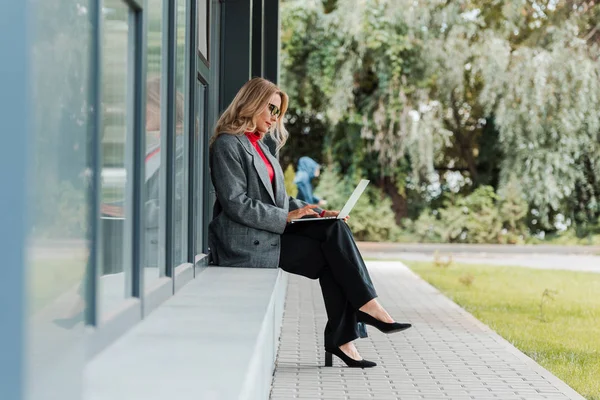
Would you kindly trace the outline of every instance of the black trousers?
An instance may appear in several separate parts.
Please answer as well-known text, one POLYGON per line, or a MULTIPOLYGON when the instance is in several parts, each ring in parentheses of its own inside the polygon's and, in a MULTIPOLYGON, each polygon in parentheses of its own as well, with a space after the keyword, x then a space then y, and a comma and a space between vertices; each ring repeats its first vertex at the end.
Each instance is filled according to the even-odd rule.
POLYGON ((287 272, 304 276, 313 279, 319 279, 328 319, 325 329, 325 347, 338 347, 343 344, 357 339, 359 335, 356 312, 360 307, 377 296, 367 269, 353 238, 351 231, 343 220, 330 220, 303 222, 288 225, 282 236, 279 267, 287 272))

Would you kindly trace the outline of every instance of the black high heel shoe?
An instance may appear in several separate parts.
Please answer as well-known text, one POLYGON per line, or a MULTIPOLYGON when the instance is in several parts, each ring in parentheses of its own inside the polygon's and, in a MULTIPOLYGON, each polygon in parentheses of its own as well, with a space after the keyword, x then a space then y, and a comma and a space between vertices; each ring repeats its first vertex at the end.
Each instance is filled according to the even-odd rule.
POLYGON ((374 362, 366 360, 357 360, 353 359, 348 356, 339 348, 335 349, 330 348, 326 348, 325 361, 325 366, 330 368, 333 364, 332 355, 334 354, 344 362, 348 367, 353 368, 368 368, 375 367, 377 364, 374 362))
POLYGON ((366 324, 373 326, 382 332, 388 334, 397 332, 405 330, 413 326, 409 323, 397 323, 399 322, 388 323, 378 320, 370 315, 359 310, 357 312, 357 320, 366 324))

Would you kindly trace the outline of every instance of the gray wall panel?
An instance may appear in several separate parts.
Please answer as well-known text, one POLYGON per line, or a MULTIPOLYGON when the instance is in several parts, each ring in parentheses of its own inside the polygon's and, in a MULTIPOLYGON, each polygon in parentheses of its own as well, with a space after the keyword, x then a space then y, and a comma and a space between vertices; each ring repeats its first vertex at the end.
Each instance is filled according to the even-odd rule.
POLYGON ((25 2, 8 2, 3 5, 0 15, 0 35, 11 40, 0 40, 0 54, 7 55, 0 64, 0 85, 2 92, 0 99, 0 118, 3 122, 3 144, 0 148, 0 180, 3 186, 3 192, 0 198, 0 206, 3 211, 2 224, 0 224, 0 250, 2 257, 3 274, 0 285, 0 355, 0 393, 8 399, 21 399, 25 390, 23 353, 25 334, 25 274, 24 263, 25 217, 27 148, 30 116, 27 103, 27 73, 28 67, 26 14, 27 6, 25 2))

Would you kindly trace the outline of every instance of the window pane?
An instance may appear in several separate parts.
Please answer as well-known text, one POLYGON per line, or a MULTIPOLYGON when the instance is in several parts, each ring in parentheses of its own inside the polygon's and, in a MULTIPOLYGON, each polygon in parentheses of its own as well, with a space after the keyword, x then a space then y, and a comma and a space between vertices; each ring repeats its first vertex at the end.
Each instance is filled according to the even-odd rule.
POLYGON ((205 111, 205 86, 201 83, 197 83, 197 100, 196 111, 197 113, 194 139, 195 147, 195 152, 194 156, 195 164, 195 184, 194 191, 195 217, 195 254, 198 255, 204 252, 204 241, 206 240, 204 230, 204 208, 206 205, 204 202, 204 191, 208 189, 204 187, 204 175, 205 171, 204 164, 206 158, 204 153, 206 148, 204 127, 205 111))
POLYGON ((101 270, 99 307, 102 316, 112 311, 121 304, 123 300, 131 295, 131 212, 132 186, 128 179, 132 176, 130 169, 132 154, 132 132, 128 132, 127 125, 128 110, 127 105, 128 86, 131 81, 127 76, 128 62, 128 7, 120 0, 106 0, 103 9, 103 24, 102 95, 103 126, 102 137, 103 154, 101 216, 103 247, 103 263, 101 270))
MULTIPOLYGON (((27 55, 30 103, 27 119, 32 131, 15 132, 3 126, 2 145, 14 152, 12 140, 16 137, 28 136, 26 168, 28 200, 18 212, 21 218, 26 215, 28 229, 24 264, 27 282, 27 292, 21 292, 24 288, 17 288, 21 298, 15 298, 2 291, 0 329, 10 331, 4 310, 15 313, 24 300, 30 314, 21 316, 27 325, 22 347, 23 364, 6 365, 6 351, 0 352, 1 368, 5 378, 10 378, 15 371, 24 379, 17 384, 27 389, 25 398, 32 400, 54 399, 67 400, 79 399, 82 391, 80 375, 84 365, 84 347, 87 337, 83 327, 87 295, 85 276, 89 258, 89 238, 91 223, 89 219, 89 163, 88 153, 90 73, 91 18, 87 12, 92 6, 90 1, 82 0, 75 4, 63 1, 2 2, 3 14, 15 4, 27 8, 29 21, 27 55)), ((22 188, 12 179, 2 181, 2 196, 10 196, 9 191, 22 188)), ((1 264, 4 281, 6 272, 19 266, 9 263, 4 253, 1 264)), ((14 399, 4 385, 0 384, 0 400, 14 399)), ((4 227, 8 224, 6 216, 16 210, 4 208, 1 221, 4 227)), ((2 92, 3 107, 15 99, 2 92)), ((3 170, 3 176, 9 177, 15 170, 3 170)), ((15 54, 2 54, 4 63, 15 54)), ((9 226, 18 236, 21 227, 9 226)), ((23 38, 6 38, 1 39, 24 42, 23 38)), ((3 78, 14 79, 15 75, 11 73, 3 78)), ((3 237, 3 247, 11 242, 3 237)), ((5 335, 2 344, 7 345, 5 335)))
POLYGON ((177 36, 176 59, 175 128, 175 134, 173 147, 175 160, 173 197, 173 262, 175 266, 188 261, 187 256, 188 220, 187 216, 188 174, 188 149, 187 126, 185 119, 185 84, 187 71, 185 62, 186 48, 186 0, 178 0, 177 5, 177 36))
POLYGON ((208 4, 209 4, 208 0, 197 0, 198 14, 198 50, 208 61, 208 39, 209 41, 208 32, 208 4))
POLYGON ((164 231, 160 226, 165 222, 160 220, 160 209, 165 206, 159 201, 165 188, 161 185, 160 175, 161 165, 161 84, 162 32, 163 0, 149 0, 147 4, 148 15, 147 58, 146 117, 146 148, 145 165, 146 193, 144 218, 145 228, 144 236, 145 258, 144 264, 145 277, 144 281, 146 287, 150 287, 158 277, 165 276, 165 260, 159 258, 159 248, 164 245, 164 240, 158 232, 164 231))

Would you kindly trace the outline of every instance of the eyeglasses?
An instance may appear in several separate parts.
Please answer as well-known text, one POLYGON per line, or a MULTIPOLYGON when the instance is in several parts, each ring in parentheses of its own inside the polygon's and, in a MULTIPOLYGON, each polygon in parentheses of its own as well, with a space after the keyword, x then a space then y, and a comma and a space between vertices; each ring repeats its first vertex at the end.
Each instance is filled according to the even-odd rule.
POLYGON ((270 104, 268 106, 271 116, 275 116, 277 118, 280 116, 281 112, 281 111, 278 107, 273 104, 268 103, 270 104))

